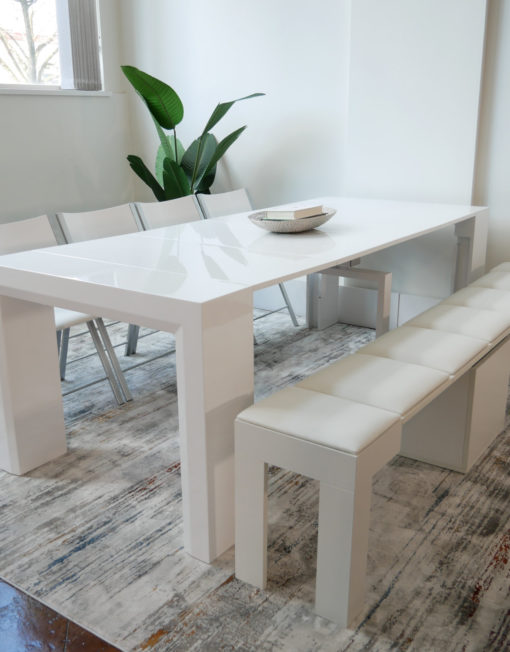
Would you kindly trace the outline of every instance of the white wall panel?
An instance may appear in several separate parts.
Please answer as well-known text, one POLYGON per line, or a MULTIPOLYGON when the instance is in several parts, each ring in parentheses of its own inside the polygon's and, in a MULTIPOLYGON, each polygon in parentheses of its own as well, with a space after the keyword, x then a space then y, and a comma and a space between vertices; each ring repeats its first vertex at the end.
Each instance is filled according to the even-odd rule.
POLYGON ((488 7, 487 38, 487 48, 482 89, 481 124, 475 180, 474 202, 490 206, 490 214, 489 237, 487 259, 489 268, 501 262, 510 260, 510 67, 510 2, 506 0, 490 0, 488 7))
POLYGON ((131 200, 131 173, 126 159, 129 137, 126 95, 115 94, 109 97, 88 97, 32 95, 0 95, 0 143, 0 222, 51 212, 95 209, 131 200))
POLYGON ((457 203, 469 203, 471 199, 484 36, 485 0, 356 0, 352 4, 351 47, 346 180, 346 188, 350 193, 389 198, 457 203))
POLYGON ((112 96, 102 97, 89 96, 0 94, 0 222, 51 212, 94 209, 132 200, 132 173, 126 160, 130 147, 131 135, 126 94, 120 93, 124 88, 119 66, 119 23, 118 0, 101 0, 100 7, 104 74, 106 89, 113 92, 112 96))
MULTIPOLYGON (((347 195, 466 204, 471 203, 476 146, 486 4, 484 0, 356 0, 352 4, 350 77, 344 189, 347 195)), ((363 261, 363 265, 394 272, 394 287, 399 291, 438 297, 447 295, 452 289, 451 271, 455 254, 455 241, 451 230, 441 236, 425 237, 416 242, 404 244, 363 261)))

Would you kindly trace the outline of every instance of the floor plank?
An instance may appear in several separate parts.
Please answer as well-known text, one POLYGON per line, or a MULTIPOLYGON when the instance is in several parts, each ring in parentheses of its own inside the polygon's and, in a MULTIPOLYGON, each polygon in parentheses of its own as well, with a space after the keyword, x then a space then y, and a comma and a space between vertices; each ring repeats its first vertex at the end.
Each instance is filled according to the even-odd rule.
POLYGON ((119 648, 114 647, 80 626, 64 617, 37 600, 20 590, 0 579, 0 652, 21 652, 33 650, 45 650, 59 652, 118 652, 119 648))

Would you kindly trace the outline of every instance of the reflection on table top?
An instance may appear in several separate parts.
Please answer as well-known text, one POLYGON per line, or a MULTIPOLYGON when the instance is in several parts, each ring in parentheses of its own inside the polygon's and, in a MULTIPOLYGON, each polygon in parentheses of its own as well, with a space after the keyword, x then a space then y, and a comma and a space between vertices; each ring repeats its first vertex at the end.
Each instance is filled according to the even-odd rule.
POLYGON ((243 290, 260 288, 281 281, 323 269, 467 219, 485 209, 476 207, 419 203, 322 197, 300 203, 304 205, 320 203, 336 210, 336 215, 319 229, 297 234, 273 234, 258 228, 247 219, 245 213, 109 238, 14 254, 0 257, 0 291, 22 298, 22 291, 38 292, 47 299, 70 298, 87 285, 146 294, 181 301, 203 303, 243 290))

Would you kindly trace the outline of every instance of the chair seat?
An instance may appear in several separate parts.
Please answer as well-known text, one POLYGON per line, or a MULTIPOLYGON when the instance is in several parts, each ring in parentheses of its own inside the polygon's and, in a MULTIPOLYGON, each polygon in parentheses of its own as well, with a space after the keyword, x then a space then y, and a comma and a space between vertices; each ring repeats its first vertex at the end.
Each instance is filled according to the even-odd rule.
POLYGON ((359 353, 370 355, 381 356, 437 369, 451 375, 455 375, 464 367, 469 364, 488 347, 486 341, 456 334, 409 326, 402 326, 397 329, 389 332, 359 350, 359 353))
POLYGON ((406 326, 412 326, 450 332, 484 340, 488 342, 495 342, 510 326, 510 322, 508 318, 494 311, 442 303, 428 310, 407 322, 406 326))
POLYGON ((356 353, 328 366, 297 384, 298 387, 351 400, 394 412, 403 417, 438 388, 450 381, 447 373, 430 368, 382 357, 356 353))
POLYGON ((401 420, 397 414, 368 405, 298 387, 291 387, 280 391, 248 408, 238 415, 237 420, 249 423, 351 454, 358 454, 392 426, 401 420))
POLYGON ((95 319, 91 315, 62 308, 55 308, 54 312, 55 314, 55 322, 57 330, 61 330, 95 319))

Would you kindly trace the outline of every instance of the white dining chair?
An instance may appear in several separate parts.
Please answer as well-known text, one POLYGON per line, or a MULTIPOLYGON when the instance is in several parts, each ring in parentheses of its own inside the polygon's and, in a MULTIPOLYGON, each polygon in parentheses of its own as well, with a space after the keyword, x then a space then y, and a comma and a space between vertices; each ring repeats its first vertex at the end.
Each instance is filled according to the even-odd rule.
MULTIPOLYGON (((136 232, 143 229, 134 204, 123 204, 107 208, 92 211, 76 212, 61 212, 56 216, 64 237, 67 243, 90 240, 136 232)), ((129 323, 128 328, 127 341, 125 347, 125 355, 131 355, 132 340, 136 342, 139 326, 129 323)))
MULTIPOLYGON (((207 219, 239 213, 254 210, 245 187, 237 190, 214 194, 198 194, 197 196, 200 208, 205 219, 207 219)), ((291 318, 293 325, 297 327, 299 324, 297 319, 286 289, 283 283, 279 283, 279 288, 285 303, 283 307, 287 309, 291 318)), ((282 309, 282 308, 262 314, 259 319, 282 309)))
MULTIPOLYGON (((184 223, 195 221, 203 219, 197 200, 193 194, 178 198, 160 202, 137 202, 133 205, 135 209, 140 223, 143 229, 147 230, 184 223)), ((136 354, 139 335, 139 326, 131 325, 128 332, 128 339, 125 352, 127 356, 136 354)))
POLYGON ((230 215, 235 213, 248 211, 253 209, 251 201, 245 187, 240 189, 214 194, 198 194, 197 196, 204 218, 208 219, 225 215, 230 215))
POLYGON ((194 195, 189 195, 180 198, 159 202, 136 202, 135 207, 137 211, 140 222, 145 230, 153 229, 168 226, 195 221, 203 219, 198 202, 194 195))
POLYGON ((85 241, 135 232, 141 230, 141 225, 135 208, 130 203, 97 210, 81 212, 63 212, 57 213, 57 218, 67 243, 85 241))
MULTIPOLYGON (((61 380, 65 377, 68 337, 64 341, 63 334, 73 326, 85 323, 87 327, 114 395, 119 405, 131 399, 131 395, 125 383, 112 345, 101 318, 71 310, 55 307, 54 312, 59 358, 61 380)), ((45 215, 36 217, 0 224, 0 255, 58 245, 61 238, 56 235, 55 230, 58 225, 51 226, 49 217, 45 215)), ((76 391, 93 383, 88 383, 71 391, 76 391)))

